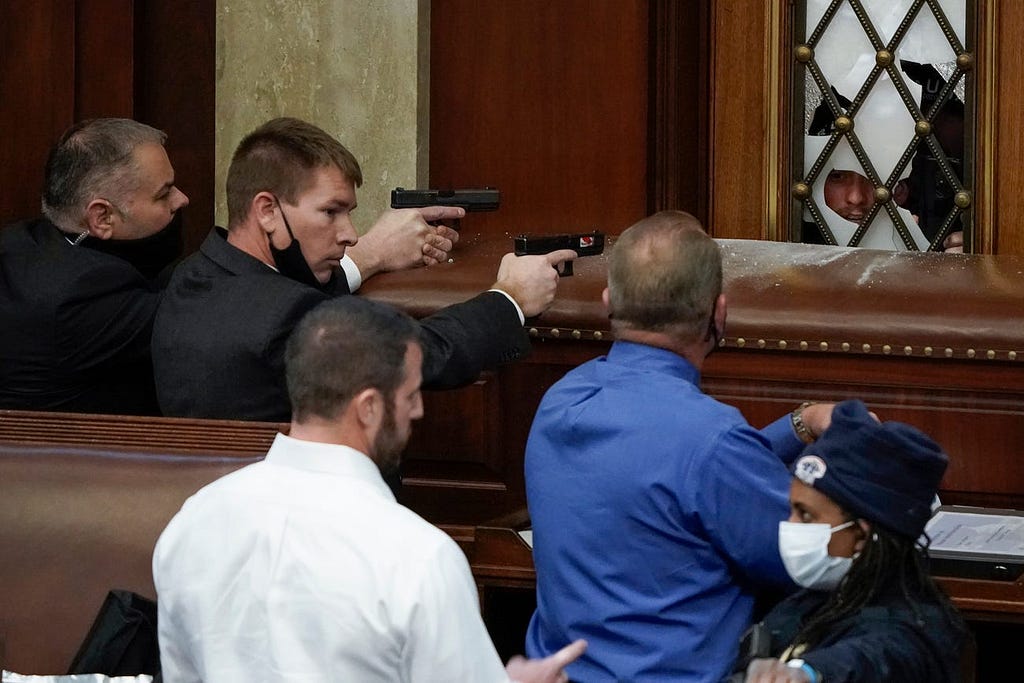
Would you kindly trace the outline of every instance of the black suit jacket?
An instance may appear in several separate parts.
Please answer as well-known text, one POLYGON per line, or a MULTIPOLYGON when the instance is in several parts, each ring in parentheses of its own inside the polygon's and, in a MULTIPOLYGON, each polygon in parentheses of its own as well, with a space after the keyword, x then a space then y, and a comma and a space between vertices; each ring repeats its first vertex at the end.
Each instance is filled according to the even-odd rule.
MULTIPOLYGON (((167 415, 211 418, 286 421, 291 417, 285 382, 284 351, 288 335, 304 314, 332 295, 285 277, 226 241, 226 233, 218 228, 211 232, 198 251, 177 266, 158 311, 153 334, 153 363, 160 407, 167 415)), ((486 292, 420 321, 424 358, 423 375, 426 388, 450 388, 474 381, 482 369, 522 357, 529 349, 529 341, 514 306, 502 293, 486 292)), ((343 275, 338 277, 338 295, 348 294, 343 275)))
POLYGON ((124 259, 92 249, 85 243, 73 246, 59 229, 44 218, 12 224, 0 231, 0 408, 139 414, 157 413, 150 357, 150 335, 161 292, 124 259))

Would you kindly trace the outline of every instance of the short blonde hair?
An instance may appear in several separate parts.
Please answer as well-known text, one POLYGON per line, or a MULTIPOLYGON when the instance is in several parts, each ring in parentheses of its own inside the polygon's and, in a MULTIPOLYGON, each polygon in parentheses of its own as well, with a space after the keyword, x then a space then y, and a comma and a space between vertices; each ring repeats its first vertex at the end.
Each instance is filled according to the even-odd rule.
POLYGON ((228 170, 226 189, 229 223, 229 228, 245 220, 253 197, 260 192, 267 191, 292 203, 296 202, 299 195, 313 183, 315 170, 335 165, 346 178, 357 187, 362 184, 363 176, 358 162, 349 150, 333 137, 315 125, 295 118, 282 117, 270 120, 246 136, 237 147, 228 170))

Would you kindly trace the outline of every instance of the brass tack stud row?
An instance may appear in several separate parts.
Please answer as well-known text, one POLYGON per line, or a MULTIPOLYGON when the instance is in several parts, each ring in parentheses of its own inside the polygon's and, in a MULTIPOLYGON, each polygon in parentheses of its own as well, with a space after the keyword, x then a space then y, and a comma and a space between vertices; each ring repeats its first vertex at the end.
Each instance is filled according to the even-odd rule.
POLYGON ((605 333, 598 330, 589 330, 573 329, 569 330, 560 328, 546 328, 530 327, 527 332, 531 338, 539 338, 543 337, 560 338, 566 335, 576 340, 588 339, 592 339, 596 341, 602 341, 605 337, 605 333))
MULTIPOLYGON (((603 341, 607 333, 599 330, 592 330, 530 327, 527 332, 531 338, 549 337, 557 339, 567 335, 575 340, 586 340, 603 341)), ((978 350, 971 347, 962 352, 966 358, 973 359, 983 357, 989 360, 997 360, 1002 357, 1013 362, 1018 359, 1018 352, 1014 350, 1003 352, 992 349, 978 350)), ((796 342, 759 338, 749 343, 760 349, 772 347, 782 350, 788 350, 792 345, 802 351, 808 351, 813 343, 803 340, 796 342)), ((849 342, 842 342, 835 346, 826 341, 819 341, 815 349, 826 353, 830 348, 850 352, 854 345, 849 342)), ((920 348, 920 355, 931 358, 938 355, 939 351, 931 346, 925 346, 920 348)), ((956 351, 949 347, 943 347, 940 354, 946 358, 956 357, 956 351)), ((749 341, 743 337, 736 337, 732 343, 739 348, 745 348, 749 341)), ((914 346, 906 345, 902 347, 903 356, 916 356, 914 346)), ((863 343, 859 347, 864 354, 871 354, 875 348, 871 343, 863 343)), ((890 356, 893 352, 893 345, 883 344, 879 349, 882 354, 890 356)), ((729 338, 721 338, 717 344, 722 347, 729 346, 729 338)))
MULTIPOLYGON (((762 338, 752 341, 742 337, 738 337, 731 341, 738 348, 744 348, 750 345, 756 345, 758 349, 775 348, 782 350, 788 350, 792 346, 803 351, 809 350, 815 345, 817 350, 824 352, 837 349, 849 353, 854 346, 849 342, 842 342, 836 345, 831 345, 826 340, 815 343, 802 340, 798 342, 793 342, 786 340, 771 340, 762 338)), ((992 349, 980 350, 973 348, 969 348, 962 352, 964 357, 972 359, 984 357, 989 360, 997 360, 1001 358, 1012 361, 1018 360, 1018 352, 1013 350, 1003 352, 992 349)), ((921 355, 925 357, 934 357, 939 353, 946 358, 953 358, 958 354, 953 348, 947 347, 937 350, 931 346, 920 347, 919 353, 912 345, 904 345, 901 352, 906 356, 921 355)), ((891 355, 901 347, 888 344, 884 344, 877 348, 883 355, 891 355)), ((869 343, 862 343, 859 349, 865 354, 871 354, 875 348, 869 343)), ((719 346, 728 346, 730 339, 724 338, 719 341, 719 346)))

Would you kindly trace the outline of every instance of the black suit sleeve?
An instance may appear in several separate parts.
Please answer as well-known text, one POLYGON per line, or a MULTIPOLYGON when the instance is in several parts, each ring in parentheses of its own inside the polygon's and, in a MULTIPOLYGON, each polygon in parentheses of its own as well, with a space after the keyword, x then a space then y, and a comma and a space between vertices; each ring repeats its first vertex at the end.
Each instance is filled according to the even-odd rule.
POLYGON ((515 307, 506 296, 498 292, 485 292, 468 301, 447 307, 421 321, 421 341, 424 353, 423 374, 425 389, 443 389, 457 387, 474 381, 483 370, 524 357, 530 350, 529 340, 515 307))
POLYGON ((150 355, 150 342, 154 317, 161 295, 134 271, 118 264, 96 267, 78 279, 57 312, 61 337, 58 341, 67 353, 67 362, 83 370, 112 363, 143 362, 148 366, 150 355))

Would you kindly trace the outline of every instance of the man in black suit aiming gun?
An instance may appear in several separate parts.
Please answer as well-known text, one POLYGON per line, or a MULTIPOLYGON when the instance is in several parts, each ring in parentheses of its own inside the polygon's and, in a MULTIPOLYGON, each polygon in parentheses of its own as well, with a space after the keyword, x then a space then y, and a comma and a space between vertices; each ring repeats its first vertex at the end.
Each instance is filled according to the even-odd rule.
MULTIPOLYGON (((279 118, 260 126, 241 142, 232 159, 227 178, 229 229, 214 229, 198 252, 178 266, 157 316, 154 332, 154 366, 161 409, 172 415, 281 421, 289 419, 290 409, 284 381, 284 341, 301 316, 326 299, 355 291, 363 280, 377 272, 444 260, 458 233, 428 223, 465 215, 457 206, 387 211, 367 234, 358 238, 349 216, 356 206, 356 188, 363 182, 359 164, 345 147, 317 126, 296 119, 279 118)), ((455 387, 474 380, 482 369, 522 357, 530 346, 522 322, 546 309, 553 300, 558 279, 554 267, 576 256, 568 249, 541 256, 517 257, 509 253, 502 259, 494 286, 465 303, 453 305, 420 322, 424 385, 431 388, 455 387)))

